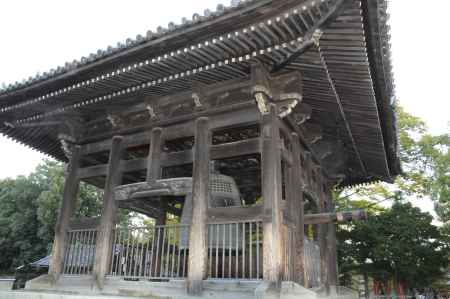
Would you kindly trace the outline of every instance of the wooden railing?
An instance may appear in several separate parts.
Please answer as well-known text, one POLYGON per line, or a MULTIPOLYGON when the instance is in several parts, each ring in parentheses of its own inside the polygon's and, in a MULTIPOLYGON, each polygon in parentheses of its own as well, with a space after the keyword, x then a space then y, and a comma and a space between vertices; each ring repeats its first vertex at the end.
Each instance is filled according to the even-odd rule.
POLYGON ((263 234, 262 221, 256 220, 251 220, 253 221, 212 223, 208 224, 208 278, 217 279, 262 279, 262 261, 263 255, 262 248, 263 234))
POLYGON ((97 229, 81 229, 79 230, 69 230, 66 237, 65 252, 63 262, 62 273, 66 275, 88 275, 92 274, 93 266, 95 255, 95 250, 97 234, 97 229))
POLYGON ((133 279, 136 278, 159 279, 181 278, 187 276, 188 253, 189 225, 167 225, 165 226, 131 228, 117 228, 115 231, 109 275, 133 279))

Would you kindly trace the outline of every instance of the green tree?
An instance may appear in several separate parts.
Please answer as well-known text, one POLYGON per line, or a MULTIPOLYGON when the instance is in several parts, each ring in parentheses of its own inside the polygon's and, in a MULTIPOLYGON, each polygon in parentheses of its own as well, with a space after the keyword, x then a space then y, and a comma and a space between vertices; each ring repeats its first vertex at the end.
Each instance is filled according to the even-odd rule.
POLYGON ((353 223, 351 229, 341 229, 338 234, 342 245, 339 249, 340 258, 344 259, 348 270, 355 270, 362 274, 367 274, 380 281, 392 280, 397 283, 401 283, 406 286, 419 288, 428 286, 442 276, 448 264, 449 247, 444 237, 436 226, 432 225, 432 216, 419 210, 408 203, 397 201, 390 208, 373 215, 366 221, 357 222, 353 223))
MULTIPOLYGON (((450 140, 450 133, 434 136, 427 131, 426 124, 419 118, 407 113, 402 107, 397 106, 397 123, 399 143, 399 157, 402 163, 403 173, 396 178, 394 184, 378 183, 365 186, 360 186, 335 193, 338 208, 345 210, 359 208, 367 209, 373 215, 384 215, 384 210, 375 211, 380 207, 376 203, 387 202, 395 202, 406 197, 413 197, 417 198, 428 197, 434 201, 436 213, 444 224, 440 229, 442 238, 447 238, 447 245, 450 238, 450 158, 449 154, 450 140)), ((339 227, 338 233, 340 258, 339 262, 343 280, 349 281, 353 271, 362 274, 370 272, 375 273, 371 267, 375 266, 380 276, 383 268, 390 269, 387 265, 375 264, 371 265, 364 262, 375 243, 384 241, 372 237, 369 227, 357 223, 339 227), (360 231, 363 227, 367 231, 360 231)), ((376 227, 372 227, 373 231, 377 231, 376 227)), ((367 225, 374 223, 368 221, 367 225)))
POLYGON ((0 272, 11 272, 13 268, 42 255, 46 253, 47 244, 43 243, 38 236, 37 229, 39 222, 36 212, 37 208, 37 198, 42 190, 39 185, 25 177, 21 176, 14 180, 8 179, 0 181, 0 272))
MULTIPOLYGON (((0 253, 0 272, 11 272, 16 267, 44 256, 50 252, 58 210, 62 197, 64 185, 64 164, 49 160, 45 160, 29 177, 20 176, 15 179, 0 180, 0 253)), ((81 182, 78 197, 78 205, 76 211, 76 217, 91 217, 100 215, 102 191, 95 187, 81 182)))
MULTIPOLYGON (((37 214, 40 224, 38 232, 39 237, 48 244, 48 250, 50 250, 54 235, 54 229, 60 204, 62 199, 65 178, 64 173, 64 165, 58 162, 50 160, 45 160, 44 163, 37 167, 35 172, 30 175, 30 179, 36 182, 43 190, 39 195, 37 199, 37 214)), ((102 191, 94 186, 81 182, 78 193, 77 206, 75 213, 75 218, 86 217, 95 217, 100 216, 101 210, 101 205, 102 191)))

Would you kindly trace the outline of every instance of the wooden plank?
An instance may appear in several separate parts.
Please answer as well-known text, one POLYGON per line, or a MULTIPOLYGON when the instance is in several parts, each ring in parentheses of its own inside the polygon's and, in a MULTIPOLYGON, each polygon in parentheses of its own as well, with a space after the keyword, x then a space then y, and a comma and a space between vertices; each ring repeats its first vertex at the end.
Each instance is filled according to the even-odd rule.
POLYGON ((263 258, 263 277, 265 281, 279 283, 281 279, 282 269, 282 232, 281 228, 282 224, 281 206, 282 192, 281 158, 280 145, 280 132, 277 119, 278 117, 275 104, 269 104, 269 113, 262 116, 261 120, 262 160, 262 194, 264 199, 263 248, 264 255, 263 258))
POLYGON ((192 215, 190 230, 189 249, 189 259, 187 287, 188 293, 192 295, 200 295, 203 290, 203 281, 206 277, 207 251, 207 226, 206 222, 209 197, 210 155, 211 133, 209 126, 209 118, 202 117, 196 120, 195 127, 194 162, 193 168, 192 215))
POLYGON ((62 266, 65 249, 67 231, 69 227, 70 219, 74 214, 79 186, 79 180, 77 174, 81 156, 81 146, 75 146, 72 152, 72 156, 69 164, 65 182, 62 203, 59 210, 57 222, 55 228, 55 236, 52 250, 52 254, 49 267, 49 274, 52 278, 52 283, 56 283, 62 271, 62 266))
POLYGON ((123 137, 119 136, 115 136, 112 141, 112 145, 109 158, 108 169, 103 198, 103 206, 101 220, 98 232, 96 247, 96 252, 94 264, 94 277, 96 277, 96 282, 99 289, 103 289, 105 276, 109 268, 110 263, 113 237, 113 232, 115 224, 117 205, 116 201, 114 199, 114 188, 120 183, 122 175, 120 168, 120 162, 123 152, 123 137))
POLYGON ((263 205, 254 205, 256 206, 238 207, 232 207, 210 208, 208 210, 208 224, 217 223, 232 222, 247 221, 251 221, 255 220, 262 219, 263 215, 263 205))

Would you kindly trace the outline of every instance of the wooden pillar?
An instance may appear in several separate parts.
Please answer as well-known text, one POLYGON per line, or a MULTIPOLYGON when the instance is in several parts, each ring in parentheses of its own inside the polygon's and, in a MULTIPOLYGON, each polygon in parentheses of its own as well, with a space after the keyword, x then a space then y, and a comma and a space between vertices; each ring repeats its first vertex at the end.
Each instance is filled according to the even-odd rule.
POLYGON ((161 157, 162 129, 158 127, 152 129, 151 134, 150 146, 149 150, 149 154, 147 162, 147 182, 155 181, 155 180, 160 178, 161 174, 161 162, 160 155, 161 157))
POLYGON ((71 158, 68 167, 65 182, 62 203, 58 215, 57 222, 55 228, 55 235, 53 244, 51 260, 50 259, 49 273, 52 277, 54 283, 57 281, 61 273, 62 269, 63 258, 64 256, 67 231, 69 227, 70 220, 74 213, 76 206, 76 202, 79 186, 79 180, 77 176, 81 155, 81 150, 80 146, 75 146, 73 149, 71 158))
POLYGON ((292 178, 294 183, 293 185, 295 197, 293 204, 294 218, 293 217, 295 228, 295 236, 294 240, 295 244, 294 259, 294 277, 295 281, 304 286, 305 286, 304 270, 305 272, 304 263, 304 239, 305 235, 304 228, 304 216, 303 193, 301 181, 302 180, 302 176, 301 172, 303 171, 300 158, 301 152, 299 136, 295 133, 291 133, 293 138, 292 144, 293 158, 292 178))
MULTIPOLYGON (((335 289, 336 286, 339 285, 338 278, 337 254, 336 227, 337 223, 329 222, 327 231, 328 237, 327 235, 328 249, 328 281, 330 286, 335 289)), ((332 199, 329 191, 327 191, 329 201, 328 206, 331 213, 335 212, 334 202, 333 204, 332 199)))
POLYGON ((207 251, 207 224, 206 224, 209 193, 209 168, 210 156, 211 134, 209 127, 209 120, 205 117, 199 117, 195 123, 195 139, 194 148, 193 171, 192 209, 192 215, 190 228, 189 251, 188 279, 187 284, 187 290, 189 294, 198 295, 202 293, 203 287, 203 280, 206 275, 207 251))
POLYGON ((281 210, 282 188, 281 156, 280 147, 280 136, 277 118, 278 118, 277 111, 275 104, 269 104, 268 110, 267 114, 262 115, 261 124, 262 154, 261 152, 262 168, 262 193, 264 205, 263 242, 263 280, 270 282, 279 283, 281 278, 282 268, 282 231, 281 210))
MULTIPOLYGON (((149 149, 149 154, 147 160, 147 182, 150 183, 154 182, 161 177, 161 156, 162 134, 162 128, 158 127, 152 129, 151 134, 149 149)), ((157 240, 158 244, 156 247, 158 252, 152 255, 153 259, 152 264, 155 265, 155 271, 156 275, 159 275, 161 268, 163 256, 162 257, 163 247, 163 238, 158 238, 158 236, 165 233, 165 229, 159 228, 154 231, 154 239, 157 240)), ((165 226, 167 217, 166 210, 166 203, 159 198, 159 209, 160 213, 155 218, 155 226, 165 226)))
POLYGON ((114 196, 114 189, 120 182, 122 175, 119 169, 123 150, 123 137, 119 136, 115 136, 112 140, 112 144, 110 152, 109 160, 103 198, 103 206, 100 225, 97 234, 96 252, 94 266, 94 276, 98 286, 101 290, 103 288, 105 275, 106 275, 110 265, 112 250, 113 231, 115 224, 117 207, 114 196))
MULTIPOLYGON (((328 230, 328 223, 319 224, 318 240, 320 249, 321 265, 320 264, 321 276, 321 282, 325 287, 328 295, 329 294, 328 267, 328 263, 329 253, 327 240, 328 230)), ((319 199, 319 212, 324 213, 328 211, 326 197, 323 191, 319 199)))

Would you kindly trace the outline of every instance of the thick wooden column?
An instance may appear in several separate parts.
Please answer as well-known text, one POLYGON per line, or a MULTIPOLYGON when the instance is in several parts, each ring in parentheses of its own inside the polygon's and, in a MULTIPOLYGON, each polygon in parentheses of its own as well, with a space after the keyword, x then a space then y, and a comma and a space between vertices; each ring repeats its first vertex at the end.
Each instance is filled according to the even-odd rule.
POLYGON ((53 278, 53 282, 56 282, 60 275, 62 270, 63 257, 64 257, 66 237, 69 226, 70 220, 74 213, 76 206, 76 202, 79 186, 79 180, 77 177, 77 173, 79 166, 81 155, 81 150, 80 146, 75 146, 73 149, 71 158, 68 167, 65 182, 62 203, 58 215, 57 222, 55 228, 55 235, 49 269, 49 273, 53 278))
MULTIPOLYGON (((154 182, 161 177, 161 156, 162 134, 162 128, 157 127, 152 129, 149 150, 149 154, 147 160, 147 182, 150 183, 154 182)), ((159 243, 156 247, 158 251, 157 253, 152 255, 153 259, 152 264, 155 265, 155 272, 159 275, 161 268, 162 262, 163 243, 163 239, 157 236, 165 231, 161 228, 154 231, 154 237, 159 243)), ((160 213, 155 218, 155 225, 160 226, 165 226, 167 217, 166 210, 166 203, 159 198, 159 209, 160 213)))
POLYGON ((201 117, 196 120, 195 125, 195 141, 194 148, 193 171, 192 209, 192 216, 190 228, 188 273, 187 290, 189 294, 196 295, 202 294, 203 286, 203 280, 206 275, 207 251, 207 224, 206 224, 209 195, 209 173, 211 134, 209 127, 209 120, 205 117, 201 117))
POLYGON ((281 154, 280 149, 280 135, 279 131, 277 110, 275 104, 269 104, 267 114, 262 115, 261 124, 262 151, 261 155, 262 165, 262 193, 264 205, 263 242, 263 280, 270 282, 279 283, 281 278, 282 270, 282 231, 281 227, 282 223, 281 207, 282 191, 281 154))
POLYGON ((147 181, 150 182, 154 181, 160 178, 161 172, 161 151, 162 137, 161 139, 162 132, 162 128, 157 127, 152 129, 151 136, 149 152, 147 163, 147 181))
MULTIPOLYGON (((328 266, 328 262, 329 254, 327 238, 328 230, 328 223, 319 224, 318 240, 320 249, 321 265, 320 264, 321 276, 321 283, 325 286, 327 293, 329 293, 328 266)), ((322 193, 319 199, 319 212, 324 213, 328 211, 326 196, 322 193)))
POLYGON ((292 143, 293 159, 292 176, 295 199, 292 207, 294 216, 293 218, 295 226, 295 235, 294 240, 295 244, 294 259, 294 280, 305 287, 304 270, 305 272, 304 263, 304 216, 303 193, 301 181, 301 172, 304 171, 301 167, 301 159, 300 161, 301 150, 299 137, 296 133, 292 133, 292 143))
MULTIPOLYGON (((328 225, 327 237, 328 247, 328 281, 330 286, 334 289, 338 284, 339 286, 338 277, 337 254, 336 226, 338 224, 334 222, 329 222, 328 225)), ((329 211, 334 214, 335 210, 334 203, 332 202, 332 198, 329 191, 327 193, 329 201, 329 211)))
POLYGON ((102 215, 100 225, 98 229, 97 236, 96 250, 94 266, 94 276, 98 286, 101 290, 103 288, 105 275, 106 275, 110 265, 113 234, 116 218, 117 207, 114 196, 114 189, 120 182, 122 175, 119 169, 123 150, 123 137, 119 136, 115 136, 112 140, 112 144, 110 152, 107 174, 104 190, 102 215))

